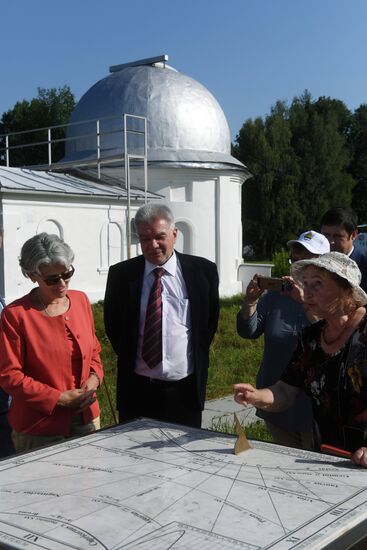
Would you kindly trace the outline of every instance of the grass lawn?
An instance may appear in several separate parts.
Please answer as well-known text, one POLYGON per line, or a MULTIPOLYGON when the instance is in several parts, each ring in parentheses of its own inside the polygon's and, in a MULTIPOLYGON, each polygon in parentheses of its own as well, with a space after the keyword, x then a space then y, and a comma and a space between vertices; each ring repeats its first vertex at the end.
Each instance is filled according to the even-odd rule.
MULTIPOLYGON (((256 373, 261 359, 263 346, 262 338, 255 340, 245 340, 239 337, 236 332, 236 316, 242 304, 242 294, 221 300, 220 316, 218 330, 210 350, 210 365, 207 389, 207 399, 212 399, 222 397, 232 393, 232 384, 241 381, 255 382, 256 373)), ((103 302, 98 302, 93 307, 95 320, 96 332, 102 347, 101 355, 104 367, 106 382, 114 405, 115 403, 116 357, 104 332, 103 317, 103 302)), ((104 386, 103 385, 98 394, 101 410, 101 425, 106 426, 114 423, 113 417, 104 386)), ((269 440, 269 435, 260 421, 245 429, 249 437, 269 440)), ((218 423, 212 427, 218 431, 233 433, 233 425, 229 425, 228 422, 218 423)))

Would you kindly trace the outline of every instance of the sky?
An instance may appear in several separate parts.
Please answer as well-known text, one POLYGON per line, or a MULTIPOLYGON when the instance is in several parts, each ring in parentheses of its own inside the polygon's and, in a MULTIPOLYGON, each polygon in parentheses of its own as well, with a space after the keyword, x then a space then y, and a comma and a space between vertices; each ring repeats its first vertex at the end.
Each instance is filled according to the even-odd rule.
POLYGON ((366 36, 367 0, 103 0, 0 0, 0 24, 2 44, 0 92, 0 116, 22 99, 30 100, 37 95, 37 87, 49 88, 69 85, 77 100, 95 83, 109 74, 109 66, 168 53, 170 65, 206 86, 219 102, 227 118, 233 141, 246 119, 266 116, 277 100, 290 101, 307 89, 313 97, 326 96, 342 100, 352 111, 367 100, 367 40, 366 36))

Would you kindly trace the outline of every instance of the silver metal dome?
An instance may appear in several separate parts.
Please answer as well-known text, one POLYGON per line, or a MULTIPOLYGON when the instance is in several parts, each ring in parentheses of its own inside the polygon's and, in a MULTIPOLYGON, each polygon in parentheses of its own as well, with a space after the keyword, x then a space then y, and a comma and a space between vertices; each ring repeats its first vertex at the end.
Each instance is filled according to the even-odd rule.
MULTIPOLYGON (((231 145, 229 128, 224 114, 219 104, 210 92, 198 82, 164 64, 134 64, 111 68, 114 72, 98 82, 83 95, 73 112, 70 122, 75 123, 105 117, 119 117, 124 113, 147 117, 148 137, 148 163, 160 163, 197 164, 214 167, 219 165, 247 171, 246 167, 229 153, 231 145)), ((67 142, 64 161, 80 160, 95 155, 95 137, 77 137, 86 133, 86 129, 78 124, 68 127, 68 138, 78 138, 67 142)), ((108 121, 104 121, 104 127, 101 131, 115 129, 116 133, 105 137, 102 144, 103 156, 113 155, 122 149, 122 133, 108 121)))

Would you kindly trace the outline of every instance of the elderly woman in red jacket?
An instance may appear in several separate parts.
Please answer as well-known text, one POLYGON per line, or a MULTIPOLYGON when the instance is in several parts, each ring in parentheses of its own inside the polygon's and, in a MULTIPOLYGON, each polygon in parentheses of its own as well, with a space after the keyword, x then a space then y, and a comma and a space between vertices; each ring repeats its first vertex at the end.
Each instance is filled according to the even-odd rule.
POLYGON ((102 380, 103 370, 99 355, 100 345, 95 335, 93 316, 88 299, 83 292, 68 289, 70 280, 74 273, 73 261, 74 255, 70 247, 55 235, 41 233, 26 241, 21 250, 20 263, 23 274, 38 285, 31 292, 4 308, 1 319, 0 344, 0 386, 12 397, 8 417, 15 446, 17 452, 25 451, 62 440, 66 437, 90 433, 99 427, 99 408, 95 393, 102 380))

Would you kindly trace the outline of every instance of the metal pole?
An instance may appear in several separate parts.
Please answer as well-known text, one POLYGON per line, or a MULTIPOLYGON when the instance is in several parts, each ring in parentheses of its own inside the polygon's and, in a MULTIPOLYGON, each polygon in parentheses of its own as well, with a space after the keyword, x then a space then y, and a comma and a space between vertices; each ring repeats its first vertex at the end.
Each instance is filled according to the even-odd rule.
POLYGON ((125 186, 127 190, 127 259, 131 258, 131 218, 130 199, 131 201, 130 192, 130 182, 129 165, 129 161, 127 141, 127 116, 129 115, 124 114, 124 154, 125 176, 125 186))
POLYGON ((5 140, 6 150, 5 148, 6 154, 6 166, 8 167, 10 166, 9 151, 9 135, 6 135, 5 140))
POLYGON ((147 118, 144 118, 144 194, 145 204, 147 204, 147 192, 148 188, 147 169, 148 165, 147 164, 147 152, 148 148, 147 127, 147 118))
POLYGON ((100 161, 101 157, 100 150, 100 123, 99 118, 96 122, 96 128, 97 148, 97 167, 98 179, 101 179, 101 170, 100 161))
POLYGON ((128 153, 127 158, 127 170, 128 184, 127 193, 128 215, 128 227, 127 231, 128 251, 128 258, 131 258, 131 242, 132 238, 131 231, 131 200, 130 179, 130 156, 128 153))
POLYGON ((51 128, 49 128, 47 129, 48 137, 48 163, 49 169, 51 169, 52 161, 52 155, 51 138, 51 128))

